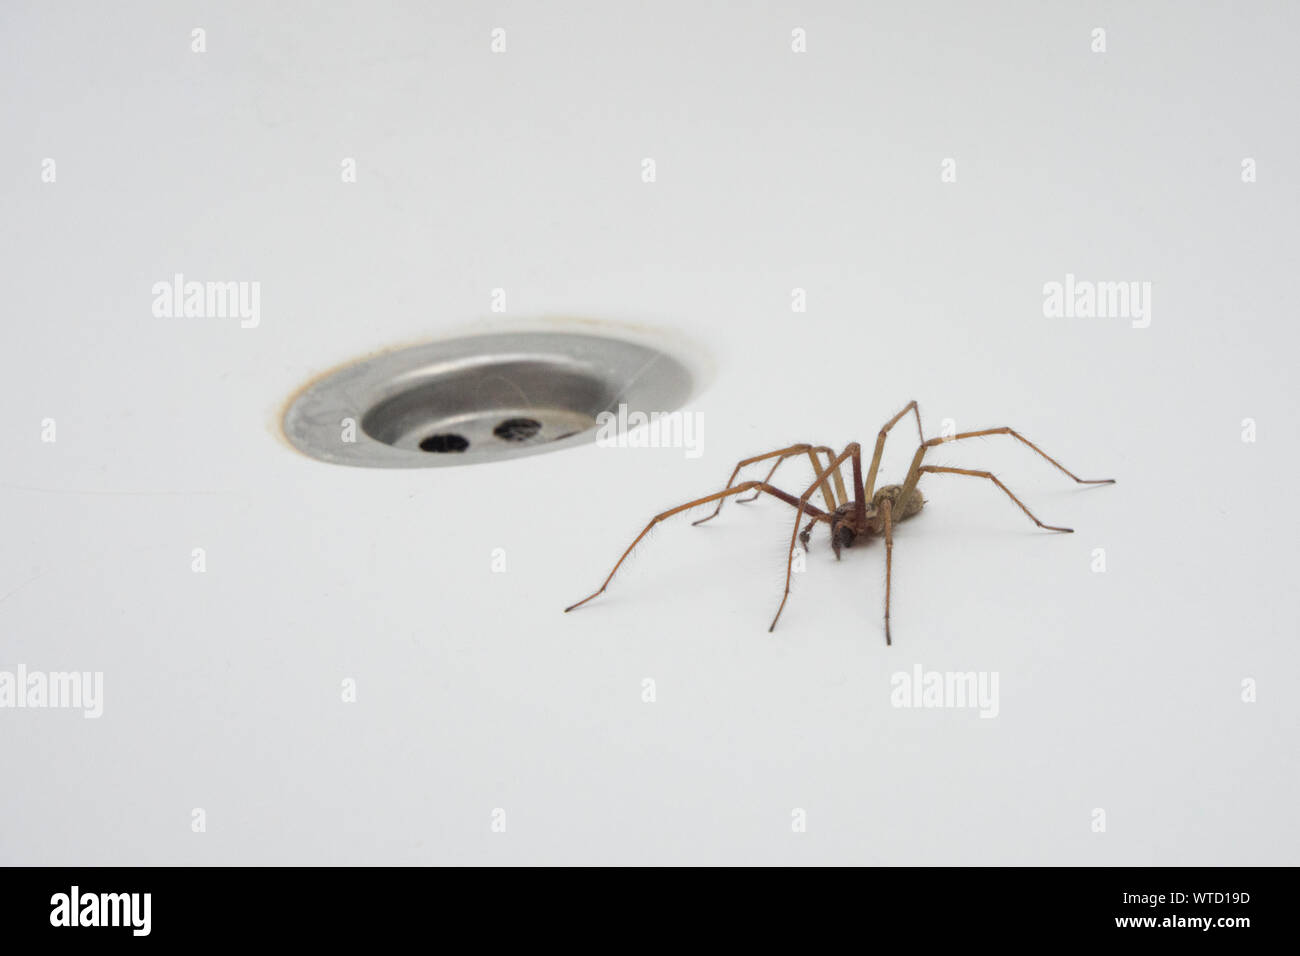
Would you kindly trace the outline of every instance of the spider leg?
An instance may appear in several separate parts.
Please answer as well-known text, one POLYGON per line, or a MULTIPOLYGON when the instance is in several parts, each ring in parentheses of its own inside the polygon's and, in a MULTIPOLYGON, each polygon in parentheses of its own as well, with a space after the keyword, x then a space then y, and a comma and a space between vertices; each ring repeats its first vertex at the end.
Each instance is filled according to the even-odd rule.
MULTIPOLYGON (((797 499, 780 489, 761 482, 751 481, 727 488, 720 492, 691 501, 661 513, 653 518, 623 553, 599 589, 580 601, 564 609, 566 614, 593 599, 604 591, 621 565, 636 546, 655 525, 669 517, 692 508, 754 489, 771 495, 798 508, 801 516, 805 511, 820 515, 825 513, 807 503, 808 494, 802 499, 797 499)), ((817 487, 816 482, 809 493, 817 487)))
POLYGON ((923 466, 918 470, 923 473, 954 474, 983 478, 991 481, 998 487, 1038 526, 1046 530, 1068 533, 1072 533, 1074 529, 1047 525, 1042 522, 996 477, 991 472, 956 468, 941 466, 923 466))
POLYGON ((1114 483, 1115 479, 1081 479, 1022 435, 1007 426, 962 433, 946 437, 937 437, 922 442, 914 456, 901 491, 895 503, 896 509, 903 515, 908 500, 919 479, 922 461, 927 451, 936 445, 970 438, 994 435, 1009 435, 1026 445, 1062 472, 1079 484, 1101 484, 1114 483))
POLYGON ((868 502, 872 499, 875 488, 875 483, 888 433, 910 410, 915 414, 919 438, 921 442, 925 441, 917 402, 913 400, 883 426, 878 434, 874 451, 864 486, 865 497, 868 502))
MULTIPOLYGON (((823 474, 815 454, 818 449, 808 444, 798 444, 740 461, 735 466, 725 488, 732 488, 740 471, 746 466, 775 457, 778 459, 773 465, 763 483, 768 483, 776 469, 786 458, 807 453, 813 462, 814 469, 820 478, 823 474)), ((717 516, 725 499, 721 498, 713 512, 705 517, 693 522, 693 526, 702 524, 717 516)), ((830 511, 836 507, 830 488, 823 482, 822 489, 830 511)), ((755 492, 755 498, 762 492, 755 492)))
MULTIPOLYGON (((808 453, 815 473, 820 476, 825 474, 816 456, 820 453, 825 453, 829 462, 834 457, 834 450, 826 446, 818 446, 810 449, 808 453)), ((831 474, 835 487, 836 494, 841 502, 848 500, 847 492, 839 469, 837 468, 831 474)), ((777 468, 791 455, 779 458, 769 471, 763 481, 770 483, 777 468)), ((836 502, 829 493, 829 489, 824 484, 822 489, 828 508, 832 511, 836 506, 836 502)), ((756 492, 751 496, 737 499, 737 503, 749 503, 757 499, 760 493, 756 492)))
MULTIPOLYGON (((769 628, 769 632, 773 631, 788 599, 790 590, 793 570, 793 554, 805 512, 811 511, 808 500, 817 488, 821 480, 820 475, 797 501, 797 512, 792 532, 788 551, 786 584, 781 602, 769 628)), ((831 463, 830 468, 837 468, 847 460, 852 458, 855 490, 858 496, 855 501, 858 511, 865 514, 865 505, 858 490, 861 486, 861 469, 860 446, 855 442, 849 444, 831 463)), ((866 519, 859 520, 860 527, 866 519)))
POLYGON ((886 550, 886 582, 884 619, 885 633, 887 646, 892 644, 890 625, 891 590, 892 582, 892 549, 893 545, 892 528, 892 502, 887 497, 881 503, 886 550))

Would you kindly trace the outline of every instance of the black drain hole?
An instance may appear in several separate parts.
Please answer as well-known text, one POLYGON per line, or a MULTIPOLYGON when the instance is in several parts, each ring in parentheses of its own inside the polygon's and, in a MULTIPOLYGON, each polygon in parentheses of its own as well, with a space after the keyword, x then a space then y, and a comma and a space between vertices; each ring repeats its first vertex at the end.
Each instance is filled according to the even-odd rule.
POLYGON ((433 434, 421 440, 419 444, 420 449, 424 451, 441 453, 452 452, 464 452, 469 446, 469 441, 461 435, 455 434, 433 434))
POLYGON ((503 421, 494 428, 493 434, 504 441, 520 442, 526 441, 537 435, 542 427, 541 423, 535 420, 527 418, 512 418, 503 421))

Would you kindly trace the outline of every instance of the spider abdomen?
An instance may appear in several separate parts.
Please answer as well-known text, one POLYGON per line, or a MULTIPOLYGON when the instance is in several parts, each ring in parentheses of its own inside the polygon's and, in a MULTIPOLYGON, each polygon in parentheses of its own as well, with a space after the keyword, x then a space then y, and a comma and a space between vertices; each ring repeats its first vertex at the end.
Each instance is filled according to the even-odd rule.
MULTIPOLYGON (((919 489, 914 489, 906 504, 905 509, 902 513, 894 511, 891 518, 895 521, 900 521, 915 515, 923 508, 925 501, 919 489)), ((892 504, 896 504, 903 487, 902 485, 886 485, 878 489, 875 493, 872 500, 872 508, 878 513, 884 500, 888 499, 892 504)))

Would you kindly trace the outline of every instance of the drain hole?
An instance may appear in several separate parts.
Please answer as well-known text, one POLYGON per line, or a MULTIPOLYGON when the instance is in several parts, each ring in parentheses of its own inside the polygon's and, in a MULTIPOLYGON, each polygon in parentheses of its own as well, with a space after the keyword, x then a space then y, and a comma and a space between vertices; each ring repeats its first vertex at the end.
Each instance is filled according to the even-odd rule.
POLYGON ((540 422, 527 418, 511 418, 503 421, 494 428, 493 434, 502 440, 516 442, 522 442, 532 438, 538 434, 542 426, 540 422))
POLYGON ((442 453, 451 452, 464 452, 469 446, 469 441, 461 435, 455 434, 434 434, 422 439, 418 445, 422 451, 442 453))

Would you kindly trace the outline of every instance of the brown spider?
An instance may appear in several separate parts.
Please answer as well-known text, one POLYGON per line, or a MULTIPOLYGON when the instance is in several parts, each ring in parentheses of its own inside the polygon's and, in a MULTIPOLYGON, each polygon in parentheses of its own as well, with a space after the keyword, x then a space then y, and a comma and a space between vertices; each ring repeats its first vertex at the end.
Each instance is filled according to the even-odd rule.
POLYGON ((785 592, 768 632, 773 630, 789 596, 796 540, 807 547, 813 526, 821 521, 830 525, 831 544, 838 560, 842 549, 883 534, 886 548, 885 643, 892 644, 890 625, 893 525, 920 512, 926 501, 916 486, 922 473, 963 475, 987 479, 1001 489, 1036 525, 1048 531, 1072 533, 1073 529, 1043 524, 992 472, 921 464, 926 452, 935 445, 983 436, 1009 435, 1023 443, 1079 484, 1114 484, 1114 479, 1082 480, 1019 433, 1008 427, 991 428, 925 440, 916 401, 911 402, 880 429, 865 483, 862 477, 860 445, 854 441, 836 456, 830 447, 797 444, 738 462, 724 490, 686 503, 655 516, 625 551, 597 591, 565 609, 566 613, 601 595, 629 553, 657 523, 675 514, 717 500, 714 512, 692 524, 699 525, 717 516, 726 498, 753 490, 753 496, 739 501, 753 501, 764 492, 797 508, 788 554, 785 592), (920 442, 903 483, 874 488, 887 434, 909 411, 915 414, 920 442), (798 499, 769 483, 779 465, 788 458, 808 454, 817 478, 798 499), (776 459, 764 480, 733 484, 742 467, 772 458, 776 459), (840 469, 847 460, 852 464, 853 495, 848 495, 840 469), (819 488, 828 507, 824 512, 809 500, 819 488), (813 516, 801 533, 800 529, 804 514, 813 516), (823 468, 818 455, 824 452, 830 462, 823 468))

